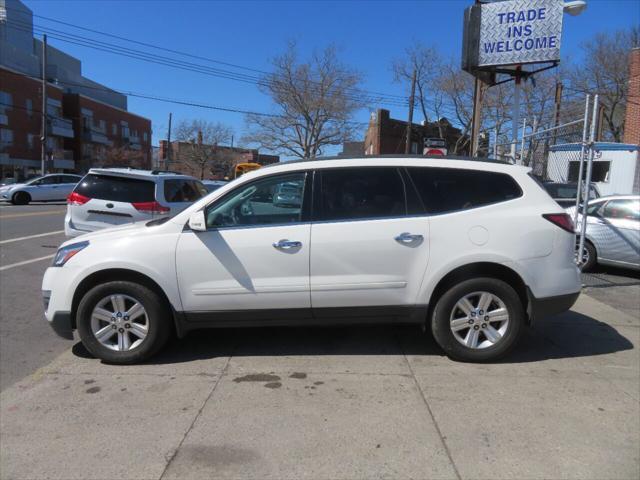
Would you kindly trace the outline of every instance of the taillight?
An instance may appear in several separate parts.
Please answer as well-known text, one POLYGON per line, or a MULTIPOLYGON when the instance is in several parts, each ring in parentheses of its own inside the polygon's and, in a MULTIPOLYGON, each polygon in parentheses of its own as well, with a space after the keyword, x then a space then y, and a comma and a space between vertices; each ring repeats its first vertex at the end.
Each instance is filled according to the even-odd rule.
POLYGON ((566 231, 570 233, 575 233, 575 228, 573 222, 569 214, 564 213, 560 213, 556 214, 543 214, 542 216, 549 221, 554 224, 566 231))
POLYGON ((135 209, 142 212, 154 214, 164 214, 170 212, 170 208, 164 206, 155 201, 151 202, 133 202, 132 204, 135 209))
POLYGON ((90 198, 80 194, 76 192, 72 192, 67 198, 67 204, 70 205, 82 205, 86 203, 90 200, 90 198))

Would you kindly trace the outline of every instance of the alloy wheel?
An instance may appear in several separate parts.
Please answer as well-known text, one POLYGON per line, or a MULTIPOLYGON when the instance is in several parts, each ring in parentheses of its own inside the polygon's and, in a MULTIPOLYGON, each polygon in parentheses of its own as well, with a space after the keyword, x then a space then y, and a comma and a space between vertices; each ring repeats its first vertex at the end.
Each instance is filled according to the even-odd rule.
POLYGON ((475 349, 481 349, 493 346, 500 342, 504 336, 509 326, 509 313, 503 301, 497 295, 484 291, 478 291, 466 295, 457 301, 450 314, 450 329, 457 341, 468 348, 475 349))
POLYGON ((96 304, 91 315, 91 329, 94 336, 103 346, 116 351, 129 351, 139 346, 147 337, 149 325, 149 320, 145 309, 141 303, 133 297, 122 294, 115 294, 105 297, 96 304))

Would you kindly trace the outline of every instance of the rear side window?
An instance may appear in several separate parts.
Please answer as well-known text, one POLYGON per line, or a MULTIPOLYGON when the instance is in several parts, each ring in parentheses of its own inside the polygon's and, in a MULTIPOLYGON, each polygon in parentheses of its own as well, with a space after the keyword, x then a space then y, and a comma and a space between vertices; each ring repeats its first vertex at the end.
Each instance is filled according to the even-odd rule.
POLYGON ((407 215, 407 211, 404 184, 399 172, 396 168, 342 168, 330 170, 321 170, 321 187, 319 220, 329 221, 395 217, 407 215))
POLYGON ((604 208, 602 213, 603 217, 610 219, 640 220, 640 201, 628 199, 622 200, 613 200, 608 202, 604 208))
POLYGON ((506 174, 473 170, 423 167, 411 167, 407 169, 419 193, 428 213, 436 214, 464 210, 510 200, 522 196, 522 191, 516 181, 510 176, 506 174))
POLYGON ((172 179, 174 180, 165 180, 164 185, 164 192, 165 200, 170 203, 179 202, 193 202, 207 194, 207 191, 201 183, 194 180, 172 179))
POLYGON ((151 202, 155 201, 155 182, 133 178, 105 175, 87 174, 76 187, 74 191, 89 198, 131 203, 146 202, 151 202))

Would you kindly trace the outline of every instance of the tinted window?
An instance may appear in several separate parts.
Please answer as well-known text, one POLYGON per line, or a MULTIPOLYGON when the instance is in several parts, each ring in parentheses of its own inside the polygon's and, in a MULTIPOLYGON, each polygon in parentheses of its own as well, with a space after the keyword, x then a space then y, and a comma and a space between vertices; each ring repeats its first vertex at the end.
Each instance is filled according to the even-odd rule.
POLYGON ((74 191, 89 198, 94 198, 98 199, 132 203, 137 202, 150 202, 155 201, 155 182, 138 179, 106 175, 89 174, 83 178, 81 182, 75 187, 74 191))
POLYGON ((629 200, 613 200, 608 202, 604 208, 602 214, 605 218, 616 219, 623 219, 640 220, 640 201, 628 199, 629 200))
POLYGON ((78 183, 78 182, 81 178, 82 177, 70 175, 63 175, 62 178, 61 182, 64 183, 78 183))
POLYGON ((59 183, 59 176, 48 176, 40 179, 32 183, 34 185, 51 185, 59 183))
POLYGON ((321 178, 320 209, 318 219, 327 221, 338 220, 395 217, 406 215, 407 211, 403 181, 398 170, 394 168, 341 168, 330 170, 320 170, 321 178))
POLYGON ((461 169, 429 168, 409 168, 408 170, 428 213, 443 213, 469 209, 513 199, 521 196, 522 192, 517 183, 509 175, 500 173, 461 169))
POLYGON ((170 203, 177 202, 193 202, 197 200, 207 193, 207 191, 201 183, 194 180, 186 180, 177 179, 173 180, 165 180, 164 185, 164 192, 165 200, 170 203))
POLYGON ((302 206, 304 195, 305 173, 292 174, 275 176, 255 181, 237 188, 207 208, 206 215, 207 227, 221 227, 278 224, 300 222, 302 217, 302 206))

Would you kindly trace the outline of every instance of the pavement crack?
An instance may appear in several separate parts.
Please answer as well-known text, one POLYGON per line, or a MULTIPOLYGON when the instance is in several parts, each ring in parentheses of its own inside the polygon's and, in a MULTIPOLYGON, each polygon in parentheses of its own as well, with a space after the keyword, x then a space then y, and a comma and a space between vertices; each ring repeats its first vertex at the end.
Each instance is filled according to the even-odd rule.
POLYGON ((462 480, 462 478, 454 461, 453 457, 444 437, 439 425, 431 408, 425 394, 418 381, 414 371, 407 357, 404 349, 402 343, 396 335, 396 341, 403 354, 403 357, 410 372, 416 386, 431 418, 444 449, 453 469, 457 479, 462 480))
POLYGON ((169 456, 168 460, 161 474, 158 478, 161 480, 165 475, 174 459, 181 448, 185 440, 194 427, 196 422, 200 417, 205 407, 215 392, 222 378, 226 375, 229 364, 235 350, 235 347, 234 349, 227 359, 221 373, 217 378, 211 390, 205 399, 191 423, 174 451, 169 456))

